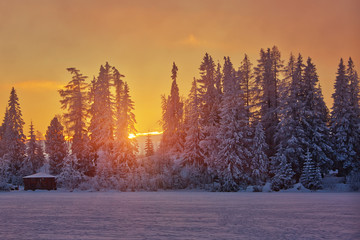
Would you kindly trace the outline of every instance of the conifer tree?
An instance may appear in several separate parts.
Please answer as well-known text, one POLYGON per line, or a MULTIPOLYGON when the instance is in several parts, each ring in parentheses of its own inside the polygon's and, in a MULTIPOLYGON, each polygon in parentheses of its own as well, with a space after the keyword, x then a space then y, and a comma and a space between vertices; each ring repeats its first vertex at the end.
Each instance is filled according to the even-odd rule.
POLYGON ((62 126, 56 117, 54 117, 51 122, 50 125, 47 130, 45 137, 46 138, 45 145, 45 150, 49 157, 50 172, 55 175, 59 174, 62 170, 64 164, 64 160, 68 154, 68 152, 66 144, 63 133, 63 128, 62 126))
POLYGON ((281 149, 281 145, 280 148, 274 157, 274 158, 278 159, 279 165, 275 174, 273 178, 272 179, 272 189, 276 191, 278 191, 281 189, 287 189, 292 187, 295 182, 294 177, 295 173, 292 169, 292 165, 284 154, 283 155, 284 151, 281 149))
POLYGON ((322 187, 321 180, 321 176, 320 169, 312 158, 312 155, 308 149, 305 156, 304 166, 302 172, 301 179, 300 177, 300 182, 307 188, 311 190, 317 190, 321 188, 322 187))
POLYGON ((69 129, 72 135, 72 143, 71 148, 72 152, 77 158, 82 172, 89 172, 93 167, 92 157, 90 156, 89 139, 87 133, 86 123, 88 115, 88 97, 87 90, 88 84, 85 83, 87 76, 82 75, 78 69, 74 68, 67 68, 67 71, 73 75, 71 80, 63 89, 59 90, 60 95, 62 99, 61 100, 62 109, 67 110, 67 111, 64 115, 66 123, 69 127, 69 129))
POLYGON ((251 110, 253 102, 252 96, 253 80, 254 76, 252 68, 252 64, 249 59, 246 53, 241 63, 241 67, 240 65, 239 70, 240 86, 244 93, 244 101, 246 109, 247 114, 246 115, 247 119, 250 124, 251 116, 251 110))
POLYGON ((352 115, 351 103, 349 78, 346 75, 346 71, 345 66, 341 58, 337 74, 335 84, 335 91, 332 96, 334 101, 331 113, 331 130, 335 155, 335 168, 338 169, 339 176, 346 176, 351 170, 351 164, 356 156, 355 146, 357 145, 356 138, 353 133, 354 128, 353 128, 351 119, 352 115))
POLYGON ((265 133, 262 125, 260 121, 256 124, 254 136, 253 143, 251 147, 251 151, 253 156, 251 162, 250 166, 251 172, 251 179, 254 185, 262 185, 266 180, 268 176, 268 172, 269 160, 266 154, 266 152, 268 147, 265 140, 265 133))
POLYGON ((247 143, 245 140, 247 136, 245 130, 248 121, 246 117, 246 108, 243 99, 243 92, 240 88, 240 85, 236 78, 234 69, 229 57, 226 57, 223 71, 224 73, 223 84, 224 92, 222 100, 220 117, 221 116, 219 132, 217 136, 219 144, 219 151, 215 161, 215 165, 221 185, 222 191, 238 191, 240 184, 249 183, 250 172, 248 172, 249 166, 249 161, 251 158, 251 152, 247 143))
POLYGON ((175 63, 173 63, 172 72, 172 77, 171 75, 172 81, 171 91, 166 101, 163 101, 163 108, 164 106, 162 119, 163 127, 163 136, 161 145, 166 151, 181 152, 183 148, 183 141, 181 133, 182 129, 183 115, 183 104, 181 101, 179 94, 179 89, 177 83, 177 76, 178 68, 175 63))
POLYGON ((153 142, 152 142, 150 134, 148 134, 146 139, 145 146, 145 156, 149 157, 150 156, 154 155, 154 149, 153 142))
POLYGON ((78 160, 75 155, 69 155, 64 158, 64 159, 60 173, 58 174, 57 181, 61 187, 65 188, 71 191, 78 187, 78 186, 81 182, 83 179, 83 175, 79 170, 78 164, 78 160))
POLYGON ((350 120, 351 131, 355 143, 354 148, 356 155, 351 161, 347 162, 346 167, 352 170, 349 171, 360 172, 360 144, 355 144, 360 142, 360 109, 359 102, 360 98, 359 91, 359 80, 358 75, 353 62, 351 58, 349 58, 347 67, 346 71, 346 75, 348 79, 350 88, 350 109, 351 113, 350 120))
POLYGON ((6 108, 6 109, 2 125, 0 127, 0 158, 2 158, 6 152, 7 151, 5 135, 6 128, 8 124, 8 108, 6 108))
POLYGON ((260 115, 262 123, 266 132, 266 141, 269 147, 268 156, 273 156, 275 153, 276 142, 275 141, 274 136, 278 122, 279 91, 279 85, 280 81, 279 76, 283 66, 282 64, 281 55, 277 47, 275 45, 272 49, 268 48, 265 52, 262 48, 260 51, 260 58, 258 61, 258 65, 255 69, 255 73, 256 77, 255 80, 256 84, 254 88, 255 101, 258 108, 260 108, 260 115))
POLYGON ((311 154, 311 157, 315 164, 320 167, 323 173, 327 173, 331 169, 332 165, 331 155, 333 152, 330 142, 330 135, 328 127, 328 110, 323 99, 321 89, 318 83, 318 78, 315 65, 312 63, 311 58, 308 58, 304 73, 304 92, 306 93, 304 97, 304 108, 302 112, 303 125, 307 143, 305 144, 311 154))
POLYGON ((304 90, 303 83, 303 71, 304 66, 301 54, 299 54, 297 61, 295 63, 295 58, 291 54, 290 59, 285 71, 287 88, 284 87, 285 92, 281 97, 281 106, 278 112, 280 119, 274 138, 278 144, 277 147, 277 152, 275 156, 271 158, 272 167, 271 165, 272 175, 276 175, 278 171, 279 171, 286 166, 282 162, 286 161, 286 163, 291 165, 291 170, 294 171, 294 178, 298 180, 301 174, 301 170, 305 154, 304 149, 307 142, 305 134, 302 115, 304 108, 304 96, 300 93, 304 90))
MULTIPOLYGON (((116 163, 119 169, 119 173, 121 173, 129 171, 135 167, 136 167, 136 154, 138 151, 138 147, 137 142, 135 138, 129 139, 128 136, 125 141, 125 139, 117 145, 117 159, 116 163)), ((129 92, 129 88, 127 83, 125 81, 123 96, 120 104, 122 109, 121 125, 117 127, 122 127, 127 136, 131 134, 136 135, 137 131, 135 127, 136 121, 134 113, 133 114, 134 108, 134 103, 131 99, 129 92)))
POLYGON ((25 143, 25 136, 23 133, 23 128, 24 122, 22 118, 22 115, 18 97, 14 88, 12 88, 8 105, 8 116, 6 127, 3 138, 7 149, 4 158, 10 162, 10 167, 13 184, 19 184, 22 182, 20 170, 25 157, 25 152, 26 148, 25 143))
POLYGON ((200 79, 197 79, 198 89, 199 94, 198 97, 199 101, 200 117, 200 128, 201 128, 203 137, 200 142, 200 146, 202 150, 205 161, 203 162, 208 169, 208 173, 212 175, 216 174, 216 169, 214 165, 215 159, 217 155, 217 134, 219 126, 220 119, 219 112, 219 104, 218 106, 219 93, 215 87, 215 65, 213 60, 211 56, 206 53, 200 66, 200 79))
POLYGON ((105 66, 101 66, 100 69, 99 75, 96 80, 92 84, 92 102, 90 111, 91 115, 90 125, 89 127, 91 142, 92 147, 95 153, 100 150, 105 151, 111 151, 113 146, 114 134, 114 116, 112 108, 112 95, 110 89, 111 84, 112 80, 111 67, 107 62, 105 66))
POLYGON ((124 111, 122 105, 122 100, 124 96, 124 82, 121 78, 126 77, 120 73, 114 66, 113 69, 113 78, 115 90, 115 117, 116 121, 115 136, 117 141, 119 142, 126 141, 128 137, 127 128, 124 124, 124 111))
POLYGON ((31 121, 29 134, 29 140, 27 145, 26 156, 27 154, 25 161, 26 161, 30 163, 31 169, 25 169, 28 170, 30 175, 31 174, 36 173, 36 172, 39 168, 43 166, 45 159, 43 151, 42 146, 37 142, 34 129, 33 123, 31 121))
POLYGON ((218 62, 215 74, 215 86, 218 93, 217 95, 220 97, 219 102, 221 101, 222 87, 223 74, 221 68, 221 64, 219 63, 218 62))
POLYGON ((203 139, 202 132, 200 128, 200 114, 198 94, 197 82, 195 78, 194 78, 187 102, 187 113, 185 117, 187 126, 185 142, 183 154, 183 165, 189 168, 191 172, 191 177, 194 182, 200 183, 204 180, 200 178, 205 175, 206 170, 204 160, 202 149, 200 147, 200 140, 203 139))

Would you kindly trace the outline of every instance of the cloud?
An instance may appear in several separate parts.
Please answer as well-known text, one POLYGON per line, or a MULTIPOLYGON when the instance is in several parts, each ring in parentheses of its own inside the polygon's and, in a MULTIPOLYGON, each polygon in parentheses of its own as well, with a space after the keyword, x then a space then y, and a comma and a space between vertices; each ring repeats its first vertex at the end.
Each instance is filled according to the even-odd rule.
POLYGON ((206 43, 206 41, 203 41, 199 39, 192 34, 189 35, 184 39, 179 42, 181 45, 194 46, 198 46, 205 45, 206 43))

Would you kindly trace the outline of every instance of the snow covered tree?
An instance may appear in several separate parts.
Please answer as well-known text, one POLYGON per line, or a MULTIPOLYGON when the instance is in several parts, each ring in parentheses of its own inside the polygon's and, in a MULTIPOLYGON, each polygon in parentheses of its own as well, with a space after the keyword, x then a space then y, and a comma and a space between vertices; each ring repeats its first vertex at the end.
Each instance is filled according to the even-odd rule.
POLYGON ((345 66, 341 58, 337 74, 335 84, 335 91, 332 96, 334 101, 331 113, 331 131, 333 142, 334 149, 335 153, 335 168, 338 169, 339 176, 346 176, 351 170, 351 163, 357 161, 353 159, 356 158, 356 152, 355 148, 358 144, 356 135, 353 134, 358 131, 359 126, 353 126, 351 118, 352 114, 350 90, 349 78, 347 77, 346 72, 345 66))
MULTIPOLYGON (((360 143, 360 109, 359 102, 360 98, 359 91, 359 80, 358 75, 353 62, 351 58, 349 58, 346 73, 349 82, 350 92, 350 109, 351 113, 350 120, 351 132, 356 143, 360 143)), ((349 167, 350 171, 360 172, 360 144, 355 144, 354 147, 356 154, 352 160, 352 161, 347 163, 345 167, 349 167)))
POLYGON ((78 161, 75 155, 68 155, 64 160, 62 168, 60 173, 58 176, 57 181, 60 186, 67 189, 71 191, 78 187, 79 185, 82 181, 84 177, 84 176, 79 170, 78 161))
POLYGON ((295 182, 294 177, 295 173, 292 169, 292 165, 287 158, 283 153, 285 151, 281 150, 281 145, 280 148, 274 157, 274 158, 278 159, 279 165, 276 172, 274 177, 272 179, 272 186, 271 186, 273 190, 278 191, 281 189, 287 189, 292 187, 295 182))
POLYGON ((0 158, 3 157, 7 150, 5 138, 5 134, 6 128, 8 124, 8 108, 6 108, 6 109, 2 125, 0 127, 0 158))
POLYGON ((121 78, 126 77, 120 73, 114 66, 113 68, 113 78, 115 90, 115 117, 116 121, 115 136, 117 141, 119 142, 126 141, 128 138, 127 126, 124 125, 126 124, 124 121, 125 115, 122 103, 124 95, 124 82, 121 78))
POLYGON ((59 90, 60 95, 62 99, 61 100, 62 109, 67 110, 64 116, 66 123, 69 127, 72 137, 72 144, 71 146, 72 154, 74 154, 78 160, 81 171, 85 173, 90 171, 93 167, 92 157, 90 156, 89 139, 87 133, 86 125, 88 114, 88 97, 87 92, 88 84, 85 83, 87 76, 82 75, 78 69, 74 68, 67 68, 67 71, 73 75, 71 80, 63 89, 59 90))
POLYGON ((249 161, 251 158, 251 152, 249 144, 246 140, 248 136, 247 135, 246 128, 249 123, 246 114, 247 113, 245 104, 243 100, 243 92, 240 88, 240 85, 236 78, 234 69, 229 57, 226 57, 223 72, 223 95, 220 116, 220 128, 217 136, 219 144, 219 150, 215 161, 215 165, 221 186, 221 190, 226 191, 237 191, 241 184, 248 184, 250 179, 249 166, 249 161))
POLYGON ((302 123, 306 138, 306 146, 309 150, 312 158, 316 165, 320 167, 322 173, 327 173, 331 169, 332 165, 331 155, 333 151, 330 141, 330 133, 328 127, 328 110, 323 99, 322 93, 318 81, 318 77, 315 66, 309 57, 304 72, 304 79, 303 86, 305 95, 304 96, 302 115, 302 123))
POLYGON ((272 49, 268 48, 265 52, 262 48, 260 51, 260 59, 258 60, 258 64, 255 70, 255 85, 254 90, 255 102, 257 106, 260 110, 260 115, 261 121, 265 130, 266 141, 269 147, 268 152, 269 157, 274 155, 275 151, 276 143, 274 137, 278 120, 279 93, 279 85, 280 81, 279 76, 283 66, 282 64, 281 55, 277 47, 275 45, 272 49))
POLYGON ((200 110, 200 128, 202 132, 203 137, 200 142, 200 146, 202 150, 205 161, 205 166, 212 175, 216 174, 214 163, 217 155, 217 133, 219 128, 220 116, 218 101, 219 97, 219 91, 215 87, 215 65, 213 60, 211 56, 206 53, 200 66, 200 79, 197 79, 198 89, 199 108, 200 110))
MULTIPOLYGON (((136 154, 138 151, 138 146, 137 142, 135 138, 129 139, 128 137, 117 143, 115 147, 117 153, 117 157, 116 164, 120 168, 120 172, 128 171, 136 166, 136 154)), ((122 132, 123 131, 127 137, 131 134, 136 135, 137 131, 135 127, 136 121, 134 112, 134 103, 131 99, 129 92, 129 88, 127 83, 125 82, 124 86, 124 90, 122 98, 120 105, 121 105, 122 111, 121 121, 119 127, 123 128, 122 132)))
POLYGON ((12 179, 13 184, 20 184, 22 181, 21 177, 20 169, 25 158, 25 153, 26 149, 25 142, 25 136, 23 133, 23 128, 24 122, 22 118, 22 115, 18 97, 14 88, 12 88, 8 105, 8 111, 7 120, 5 131, 3 136, 3 140, 5 144, 6 150, 4 158, 8 159, 10 163, 10 168, 12 179))
POLYGON ((283 158, 285 158, 287 163, 291 164, 291 169, 295 173, 294 177, 298 180, 301 174, 301 171, 305 154, 304 149, 309 142, 306 139, 304 128, 303 120, 302 116, 304 108, 304 96, 300 93, 304 90, 303 83, 303 79, 304 65, 300 53, 296 62, 292 54, 289 61, 289 62, 285 70, 286 81, 288 81, 287 86, 283 89, 287 92, 282 94, 280 99, 281 105, 278 112, 280 119, 274 138, 277 143, 277 152, 275 156, 271 158, 271 165, 272 175, 276 175, 280 168, 287 165, 281 166, 282 162, 284 162, 283 158))
POLYGON ((187 105, 186 107, 187 111, 185 116, 186 128, 186 135, 183 154, 183 166, 186 166, 190 171, 190 178, 192 182, 200 183, 205 180, 200 178, 205 175, 206 169, 203 154, 199 144, 201 139, 203 138, 202 133, 200 127, 200 114, 197 83, 196 79, 194 78, 190 92, 187 101, 187 105))
POLYGON ((267 149, 268 147, 265 140, 265 133, 262 125, 260 121, 256 124, 254 136, 253 143, 251 147, 252 157, 250 165, 251 173, 251 179, 252 183, 256 185, 263 185, 268 177, 268 172, 269 160, 266 154, 267 149))
POLYGON ((146 139, 145 146, 145 155, 148 157, 154 155, 154 149, 153 142, 152 142, 150 134, 148 134, 146 139))
POLYGON ((99 75, 96 80, 92 82, 92 89, 91 98, 92 102, 90 111, 91 115, 90 125, 89 128, 92 148, 95 153, 100 150, 107 151, 111 151, 113 143, 114 137, 114 116, 112 108, 112 95, 110 89, 112 78, 111 67, 107 62, 104 67, 101 64, 99 75))
POLYGON ((311 190, 317 190, 321 188, 322 188, 321 180, 321 176, 320 169, 312 158, 312 155, 308 149, 305 156, 305 160, 303 169, 300 181, 305 187, 311 190))
POLYGON ((63 166, 65 157, 68 155, 68 152, 66 144, 63 133, 63 128, 62 126, 56 117, 54 117, 51 122, 50 125, 47 130, 45 137, 46 138, 45 145, 45 150, 49 157, 50 172, 56 175, 60 173, 63 166))
POLYGON ((43 151, 42 146, 37 142, 35 134, 34 129, 33 123, 31 121, 29 134, 29 140, 27 144, 26 155, 25 161, 23 162, 29 162, 29 165, 25 167, 28 168, 28 166, 31 166, 31 168, 25 170, 30 171, 27 173, 31 174, 36 173, 37 170, 41 167, 42 167, 45 161, 45 157, 43 151))
POLYGON ((166 100, 167 101, 163 101, 163 113, 162 120, 163 134, 162 138, 161 147, 166 151, 173 151, 178 153, 182 151, 183 147, 183 141, 181 131, 182 131, 183 115, 183 104, 180 98, 179 93, 179 89, 177 83, 177 76, 178 68, 175 63, 173 63, 172 70, 172 83, 171 90, 170 94, 166 100))
POLYGON ((253 84, 254 76, 252 68, 252 64, 249 59, 246 53, 241 63, 241 65, 239 68, 238 74, 240 79, 240 86, 244 93, 244 101, 247 113, 246 116, 250 124, 250 122, 252 117, 251 114, 251 109, 253 104, 252 93, 253 84))

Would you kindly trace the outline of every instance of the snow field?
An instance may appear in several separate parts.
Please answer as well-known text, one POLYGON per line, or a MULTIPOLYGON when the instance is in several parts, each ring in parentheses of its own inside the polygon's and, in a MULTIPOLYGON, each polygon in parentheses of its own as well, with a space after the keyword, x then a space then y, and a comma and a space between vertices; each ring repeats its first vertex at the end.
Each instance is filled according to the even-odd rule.
POLYGON ((360 239, 360 193, 232 193, 188 192, 179 191, 173 192, 80 192, 42 191, 28 192, 0 192, 0 239, 178 239, 360 239))

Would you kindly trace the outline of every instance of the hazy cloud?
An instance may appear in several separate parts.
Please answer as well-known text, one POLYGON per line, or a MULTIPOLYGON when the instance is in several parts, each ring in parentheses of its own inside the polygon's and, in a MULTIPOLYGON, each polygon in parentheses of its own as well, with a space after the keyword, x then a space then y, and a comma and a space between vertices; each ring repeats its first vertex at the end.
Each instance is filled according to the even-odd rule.
POLYGON ((191 34, 189 35, 184 39, 179 42, 181 45, 196 46, 200 46, 205 45, 208 43, 205 41, 203 41, 196 37, 195 36, 194 34, 191 34))

